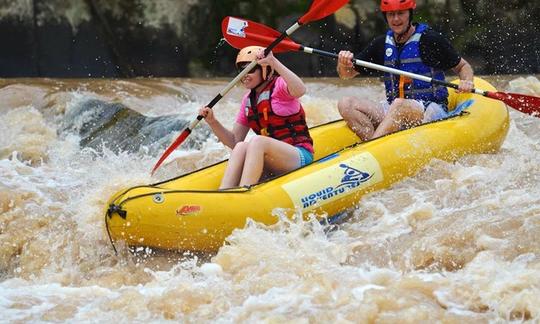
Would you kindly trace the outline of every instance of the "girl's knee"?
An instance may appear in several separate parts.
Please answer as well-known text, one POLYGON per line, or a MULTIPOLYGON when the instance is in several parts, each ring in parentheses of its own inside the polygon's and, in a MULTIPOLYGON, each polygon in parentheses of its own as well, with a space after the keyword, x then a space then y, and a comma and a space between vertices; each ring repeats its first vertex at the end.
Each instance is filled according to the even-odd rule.
POLYGON ((268 143, 270 138, 265 136, 259 135, 254 135, 250 140, 248 144, 248 149, 261 148, 265 147, 268 143))
POLYGON ((237 155, 240 154, 245 154, 246 151, 248 146, 248 143, 246 142, 241 141, 241 142, 236 143, 233 149, 231 154, 237 155))
POLYGON ((246 147, 248 143, 243 141, 239 141, 241 142, 237 142, 234 147, 233 149, 241 149, 245 147, 245 145, 246 147))

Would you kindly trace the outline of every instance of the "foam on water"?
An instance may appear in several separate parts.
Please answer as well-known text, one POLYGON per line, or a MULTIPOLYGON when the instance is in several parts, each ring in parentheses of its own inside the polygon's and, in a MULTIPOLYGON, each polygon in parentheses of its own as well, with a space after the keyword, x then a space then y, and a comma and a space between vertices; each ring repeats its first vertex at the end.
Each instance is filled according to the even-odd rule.
MULTIPOLYGON (((83 146, 80 131, 60 131, 68 113, 90 99, 122 105, 144 119, 180 114, 188 122, 223 86, 224 82, 165 80, 120 81, 106 80, 36 80, 35 84, 24 84, 12 79, 0 92, 0 312, 5 320, 31 322, 97 321, 140 322, 156 321, 193 322, 337 322, 467 322, 538 321, 540 317, 540 241, 540 178, 540 119, 511 110, 510 132, 499 153, 468 156, 453 163, 435 160, 415 176, 384 190, 362 197, 348 222, 330 229, 313 220, 287 219, 283 210, 275 209, 276 225, 268 226, 251 222, 228 237, 226 245, 214 254, 176 253, 143 249, 132 252, 120 244, 118 256, 112 251, 103 223, 106 200, 121 188, 167 179, 225 159, 229 153, 210 132, 203 121, 194 132, 195 144, 180 148, 153 179, 148 174, 158 155, 150 146, 131 151, 114 151, 105 140, 101 148, 83 146)), ((311 126, 339 118, 335 107, 338 97, 359 94, 381 99, 382 87, 374 82, 340 83, 330 79, 308 82, 308 95, 302 100, 311 126)), ((237 89, 214 108, 217 115, 227 125, 233 124, 242 90, 237 89)), ((534 96, 537 78, 510 79, 509 91, 532 89, 534 96)), ((179 134, 180 129, 164 129, 169 140, 179 134)))

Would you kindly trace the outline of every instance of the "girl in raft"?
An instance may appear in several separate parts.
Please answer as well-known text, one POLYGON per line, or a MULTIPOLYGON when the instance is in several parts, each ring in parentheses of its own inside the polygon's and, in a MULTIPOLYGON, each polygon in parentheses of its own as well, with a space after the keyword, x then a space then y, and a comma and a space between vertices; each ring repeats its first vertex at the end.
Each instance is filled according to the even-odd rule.
POLYGON ((243 97, 238 115, 232 130, 226 129, 215 117, 211 108, 203 107, 199 111, 220 141, 233 150, 219 189, 223 189, 240 186, 248 186, 259 182, 263 174, 278 175, 298 168, 313 162, 313 142, 310 136, 303 109, 298 99, 307 91, 303 81, 270 53, 264 58, 264 47, 250 46, 240 50, 236 59, 236 67, 241 71, 250 63, 256 59, 257 64, 241 81, 245 88, 249 90, 243 97), (247 134, 251 128, 257 135, 245 141, 247 134))

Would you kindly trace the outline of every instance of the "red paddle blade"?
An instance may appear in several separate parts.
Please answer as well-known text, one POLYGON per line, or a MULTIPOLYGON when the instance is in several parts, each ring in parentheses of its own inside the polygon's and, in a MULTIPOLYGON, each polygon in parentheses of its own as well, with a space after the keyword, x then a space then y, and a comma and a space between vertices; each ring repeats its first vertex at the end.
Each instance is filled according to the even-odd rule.
POLYGON ((191 132, 190 128, 186 128, 177 138, 166 150, 162 155, 153 168, 151 172, 151 175, 155 174, 154 173, 160 166, 167 157, 185 140, 191 132))
POLYGON ((485 96, 502 101, 509 106, 524 113, 526 113, 536 117, 540 117, 540 97, 531 96, 522 94, 511 93, 497 92, 487 92, 485 96))
MULTIPOLYGON (((222 22, 222 32, 225 39, 232 47, 239 49, 249 46, 257 45, 258 46, 267 47, 277 38, 281 36, 281 33, 267 26, 249 20, 232 17, 226 17, 222 22)), ((297 44, 289 38, 286 38, 271 50, 275 53, 290 51, 296 51, 300 50, 301 45, 297 44)))
POLYGON ((318 20, 323 18, 332 14, 339 9, 349 2, 349 0, 313 0, 313 1, 308 12, 301 17, 298 21, 299 24, 306 24, 312 21, 318 20))

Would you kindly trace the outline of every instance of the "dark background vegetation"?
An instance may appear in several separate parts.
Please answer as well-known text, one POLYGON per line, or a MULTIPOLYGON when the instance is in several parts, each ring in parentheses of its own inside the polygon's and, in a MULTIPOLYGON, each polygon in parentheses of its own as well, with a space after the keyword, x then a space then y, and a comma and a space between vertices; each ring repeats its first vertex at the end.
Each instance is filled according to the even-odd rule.
MULTIPOLYGON (((235 74, 233 63, 236 51, 221 40, 221 20, 229 15, 242 17, 262 23, 281 31, 288 27, 309 8, 310 1, 306 0, 153 0, 69 0, 5 0, 0 2, 0 35, 3 45, 0 54, 0 77, 229 77, 235 74)), ((451 39, 456 48, 473 66, 478 74, 540 74, 540 1, 510 0, 418 0, 418 8, 415 13, 415 20, 427 22, 451 39)), ((378 8, 379 0, 351 0, 350 4, 334 15, 301 28, 291 37, 304 45, 335 52, 341 49, 360 50, 375 36, 384 32, 386 27, 378 8)), ((279 57, 302 76, 335 76, 335 62, 329 59, 300 53, 286 53, 279 57)))

